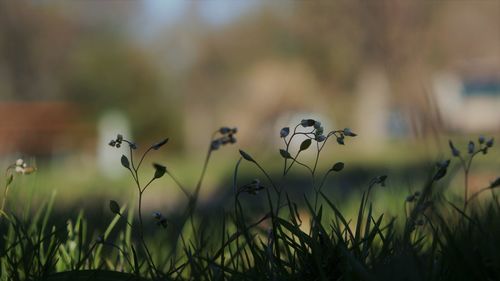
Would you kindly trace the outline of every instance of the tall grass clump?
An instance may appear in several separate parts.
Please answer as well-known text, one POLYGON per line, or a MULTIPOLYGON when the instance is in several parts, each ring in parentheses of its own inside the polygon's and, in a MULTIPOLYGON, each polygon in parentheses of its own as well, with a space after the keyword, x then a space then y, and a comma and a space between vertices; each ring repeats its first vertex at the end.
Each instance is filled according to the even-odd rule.
MULTIPOLYGON (((373 205, 372 196, 389 183, 389 177, 383 174, 368 180, 359 200, 356 215, 347 215, 338 205, 338 200, 324 192, 328 179, 345 170, 345 163, 328 159, 330 166, 325 171, 319 168, 323 149, 328 145, 347 145, 357 134, 350 129, 326 131, 318 120, 304 119, 293 127, 282 128, 278 134, 283 143, 277 154, 282 164, 279 174, 267 170, 255 154, 241 149, 235 162, 231 185, 232 195, 228 203, 208 216, 199 203, 199 195, 212 156, 224 146, 236 143, 237 128, 223 127, 213 133, 197 183, 192 187, 185 186, 166 165, 152 162, 149 172, 143 170, 149 154, 168 146, 168 138, 141 150, 137 144, 119 135, 109 143, 113 148, 125 150, 119 162, 128 171, 136 189, 136 200, 122 204, 114 200, 109 200, 109 209, 114 216, 105 230, 93 230, 82 213, 74 220, 68 220, 66 224, 49 226, 47 221, 53 201, 26 221, 4 209, 6 195, 2 204, 0 280, 500 280, 500 203, 495 191, 500 185, 500 179, 469 195, 469 176, 473 159, 488 152, 493 146, 493 139, 478 138, 477 143, 470 141, 464 154, 450 141, 451 154, 459 163, 447 158, 436 163, 422 187, 401 200, 401 213, 394 217, 383 215, 383 207, 373 205), (144 193, 165 177, 169 177, 186 198, 184 208, 174 213, 144 213, 144 193), (460 167, 464 175, 463 201, 449 200, 443 190, 450 183, 445 179, 451 166, 460 167), (293 198, 287 178, 293 169, 303 169, 310 178, 301 198, 293 198), (484 204, 473 204, 483 192, 491 192, 491 199, 484 204), (240 176, 242 168, 253 172, 254 180, 248 181, 240 176), (264 207, 256 210, 249 207, 256 204, 264 207)), ((5 196, 14 178, 8 174, 5 196)), ((15 170, 19 165, 13 165, 9 171, 15 170)))

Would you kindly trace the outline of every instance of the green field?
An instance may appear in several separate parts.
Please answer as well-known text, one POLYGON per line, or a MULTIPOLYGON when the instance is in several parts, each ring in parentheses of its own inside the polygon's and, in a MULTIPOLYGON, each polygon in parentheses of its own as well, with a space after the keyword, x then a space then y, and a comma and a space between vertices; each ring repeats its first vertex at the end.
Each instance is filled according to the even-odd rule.
POLYGON ((5 199, 1 220, 1 280, 143 280, 346 280, 497 280, 500 276, 499 233, 500 203, 495 192, 500 183, 498 176, 498 154, 493 146, 493 139, 475 141, 458 155, 451 145, 444 157, 429 159, 419 146, 407 153, 405 144, 396 144, 367 160, 358 156, 350 157, 348 142, 356 137, 348 129, 329 132, 327 136, 338 140, 321 140, 322 130, 311 120, 304 120, 292 132, 282 131, 284 146, 281 152, 236 150, 228 139, 234 132, 226 128, 214 135, 204 163, 202 157, 161 159, 156 150, 168 149, 168 140, 154 144, 146 151, 136 151, 133 143, 118 135, 116 142, 123 145, 123 156, 115 162, 131 173, 115 181, 107 179, 91 168, 82 170, 70 165, 37 166, 36 172, 28 174, 29 165, 13 164, 6 171, 5 199), (291 144, 294 135, 306 135, 295 151, 291 144), (201 159, 204 165, 192 166, 193 159, 201 159), (322 151, 326 142, 331 149, 322 151), (307 151, 314 156, 302 157, 307 151), (303 131, 314 125, 312 131, 303 131))

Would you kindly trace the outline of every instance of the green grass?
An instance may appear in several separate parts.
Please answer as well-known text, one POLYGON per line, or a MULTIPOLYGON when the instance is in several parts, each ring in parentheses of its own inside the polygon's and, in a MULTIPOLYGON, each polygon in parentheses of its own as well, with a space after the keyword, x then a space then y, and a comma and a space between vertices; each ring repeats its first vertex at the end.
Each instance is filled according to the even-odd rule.
MULTIPOLYGON (((282 130, 283 148, 281 160, 269 165, 261 164, 259 152, 248 153, 240 150, 240 155, 215 167, 209 166, 209 160, 223 146, 231 144, 235 130, 224 127, 214 133, 201 171, 188 173, 188 184, 177 182, 182 176, 168 165, 157 164, 150 169, 149 154, 167 145, 168 140, 154 144, 142 154, 138 154, 134 143, 119 136, 111 144, 125 153, 120 161, 133 180, 123 185, 122 198, 112 197, 100 204, 110 208, 105 215, 97 211, 98 227, 91 211, 83 207, 77 215, 54 218, 53 208, 63 203, 65 196, 55 195, 47 199, 35 210, 30 210, 16 192, 9 193, 6 207, 0 218, 0 280, 154 280, 500 280, 500 202, 496 195, 499 179, 487 184, 476 199, 472 190, 465 199, 462 192, 468 187, 468 180, 464 183, 460 163, 477 156, 487 149, 490 157, 492 144, 480 141, 470 152, 462 151, 460 156, 418 172, 419 178, 408 187, 403 178, 392 181, 390 172, 359 180, 361 184, 342 196, 334 192, 338 178, 349 170, 349 162, 343 166, 323 151, 323 145, 333 139, 346 144, 345 151, 355 136, 350 130, 337 130, 324 135, 320 124, 313 120, 304 120, 294 129, 282 130), (160 178, 168 178, 169 184, 178 183, 178 201, 175 209, 152 215, 145 206, 150 192, 161 188, 160 178), (231 167, 232 173, 224 199, 213 203, 200 201, 206 179, 205 172, 222 172, 231 167), (295 150, 291 140, 299 136, 304 136, 295 150), (312 157, 300 157, 304 152, 311 152, 312 157), (122 200, 134 193, 134 200, 122 200), (300 178, 291 174, 301 172, 300 178)), ((31 188, 28 198, 39 198, 35 186, 50 184, 51 179, 47 178, 41 182, 36 173, 24 176, 8 172, 15 177, 5 187, 14 191, 31 188)), ((101 189, 80 187, 73 193, 84 199, 101 189)), ((96 187, 112 183, 94 177, 96 187)))

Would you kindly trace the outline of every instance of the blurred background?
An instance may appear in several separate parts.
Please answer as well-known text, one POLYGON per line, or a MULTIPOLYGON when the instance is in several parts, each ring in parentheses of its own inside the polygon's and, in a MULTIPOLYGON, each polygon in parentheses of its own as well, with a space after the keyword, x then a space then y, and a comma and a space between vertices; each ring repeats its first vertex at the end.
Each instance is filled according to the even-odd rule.
MULTIPOLYGON (((405 194, 419 185, 430 171, 435 160, 451 157, 447 142, 451 137, 464 152, 467 141, 483 135, 500 139, 500 2, 496 0, 430 1, 369 1, 355 0, 317 1, 185 1, 181 0, 115 1, 0 1, 0 162, 5 168, 21 156, 37 168, 38 173, 17 179, 14 195, 17 199, 44 200, 57 189, 58 208, 78 208, 89 205, 105 209, 110 198, 133 203, 135 189, 119 158, 126 150, 119 150, 106 145, 119 133, 139 144, 139 151, 165 137, 171 138, 165 149, 155 153, 147 160, 164 164, 188 186, 195 185, 213 131, 224 125, 238 128, 237 143, 214 153, 203 192, 205 202, 211 202, 231 191, 230 179, 241 148, 250 153, 278 176, 282 166, 278 150, 282 144, 279 135, 280 128, 298 123, 303 117, 321 120, 326 130, 350 128, 359 135, 340 146, 331 141, 321 160, 323 170, 338 160, 346 163, 345 172, 327 183, 336 190, 364 188, 372 175, 388 174, 394 192, 405 194)), ((150 208, 174 209, 185 202, 171 180, 164 178, 152 187, 146 199, 150 208)), ((495 148, 479 161, 471 179, 471 188, 485 187, 500 171, 500 155, 495 148)), ((307 181, 305 172, 298 168, 293 170, 297 185, 307 181)), ((241 176, 250 179, 262 176, 248 166, 241 176)), ((151 166, 144 166, 145 178, 153 174, 151 166)), ((457 175, 456 188, 461 190, 463 180, 457 175)))

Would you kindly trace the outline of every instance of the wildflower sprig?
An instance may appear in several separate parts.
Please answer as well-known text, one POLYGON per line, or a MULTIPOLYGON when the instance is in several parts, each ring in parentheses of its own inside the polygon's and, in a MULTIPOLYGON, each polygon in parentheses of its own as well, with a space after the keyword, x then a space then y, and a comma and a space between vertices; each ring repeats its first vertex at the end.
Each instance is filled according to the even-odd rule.
POLYGON ((466 149, 467 153, 466 155, 462 155, 461 151, 455 146, 451 140, 449 140, 449 146, 453 157, 457 157, 459 160, 462 168, 464 172, 464 203, 463 207, 464 211, 466 210, 469 200, 468 196, 469 174, 472 162, 475 156, 481 153, 484 155, 488 153, 489 149, 493 147, 494 142, 494 138, 491 138, 488 140, 482 135, 478 137, 477 144, 473 141, 469 141, 466 149))
POLYGON ((237 128, 221 127, 219 130, 215 131, 212 138, 211 143, 210 149, 212 150, 216 150, 220 148, 220 147, 228 144, 232 144, 236 143, 236 140, 235 135, 237 132, 237 128), (218 137, 216 136, 219 135, 218 137))
POLYGON ((196 186, 194 193, 190 197, 190 201, 191 209, 193 208, 197 201, 201 187, 208 165, 212 152, 217 150, 221 147, 229 144, 233 144, 237 141, 235 136, 238 131, 236 127, 231 128, 226 126, 224 126, 215 131, 214 131, 211 138, 210 143, 203 166, 202 171, 196 186))
POLYGON ((255 195, 259 193, 259 191, 263 190, 265 188, 261 183, 259 179, 255 179, 251 182, 240 187, 238 189, 236 196, 237 196, 242 193, 247 193, 253 195, 255 195))
POLYGON ((129 170, 133 178, 139 193, 139 219, 141 236, 143 236, 143 232, 142 211, 142 198, 143 194, 150 185, 151 183, 160 178, 166 173, 166 167, 162 165, 154 163, 153 165, 155 172, 151 179, 144 185, 140 184, 139 174, 139 170, 147 154, 153 150, 158 150, 163 146, 168 143, 168 138, 164 139, 161 141, 150 146, 142 155, 137 165, 135 164, 133 151, 137 149, 137 145, 133 142, 126 139, 119 133, 115 139, 110 141, 109 145, 117 148, 121 147, 122 143, 128 144, 129 150, 129 157, 122 155, 121 158, 121 162, 122 166, 129 170))
MULTIPOLYGON (((144 193, 153 182, 161 178, 166 174, 172 178, 173 180, 189 200, 186 216, 188 217, 192 216, 197 200, 199 192, 208 164, 212 152, 219 149, 222 146, 236 143, 235 135, 237 132, 237 128, 222 127, 213 133, 206 158, 199 181, 195 189, 194 193, 190 193, 170 172, 165 165, 153 163, 154 173, 148 182, 144 184, 140 182, 139 171, 146 157, 151 151, 159 149, 168 143, 168 138, 164 139, 159 142, 152 145, 138 158, 134 158, 134 153, 138 148, 135 142, 126 139, 119 133, 115 139, 111 140, 108 144, 113 147, 117 148, 121 148, 124 144, 128 146, 129 150, 128 156, 122 155, 120 159, 121 165, 128 170, 129 170, 137 188, 138 194, 139 237, 146 254, 150 266, 158 277, 159 273, 144 239, 144 232, 142 210, 142 199, 144 193), (138 164, 134 159, 139 159, 138 164)), ((158 212, 154 212, 153 216, 157 224, 165 228, 168 226, 167 219, 158 212)), ((111 212, 122 217, 117 201, 110 200, 110 208, 111 212)), ((127 223, 132 228, 128 220, 127 223)))
MULTIPOLYGON (((158 150, 166 144, 168 143, 168 138, 164 139, 159 142, 152 145, 142 154, 137 165, 134 160, 134 151, 138 148, 135 142, 126 139, 119 133, 115 139, 110 141, 109 145, 116 148, 120 148, 125 142, 129 148, 129 156, 122 155, 120 160, 122 166, 129 170, 135 182, 138 193, 138 198, 139 236, 151 266, 156 273, 157 271, 149 250, 144 239, 144 231, 142 211, 142 203, 143 195, 146 190, 152 183, 166 174, 167 168, 161 164, 153 163, 154 174, 146 184, 141 184, 139 176, 139 170, 146 156, 153 150, 158 150)), ((115 201, 110 201, 110 208, 112 212, 120 216, 118 205, 115 201)))
POLYGON ((16 174, 27 175, 34 173, 36 171, 36 167, 30 165, 21 158, 18 158, 15 163, 9 165, 5 171, 5 176, 6 180, 4 189, 4 193, 2 201, 2 203, 0 211, 0 216, 3 216, 9 189, 14 179, 14 175, 16 174))
POLYGON ((321 122, 313 119, 303 119, 300 123, 295 126, 291 135, 290 134, 290 127, 285 127, 280 130, 280 136, 283 140, 285 147, 279 151, 284 160, 284 164, 283 175, 286 175, 290 170, 292 166, 296 163, 308 169, 314 178, 320 154, 329 138, 333 136, 338 144, 344 145, 346 137, 353 137, 358 136, 348 128, 341 130, 334 130, 329 132, 325 135, 324 127, 322 126, 321 122), (312 168, 298 160, 298 157, 301 152, 307 150, 311 145, 314 140, 316 147, 316 155, 313 167, 312 168), (307 137, 301 144, 298 150, 293 157, 290 152, 290 146, 293 139, 298 136, 307 137), (292 160, 291 164, 288 165, 288 160, 292 160))

